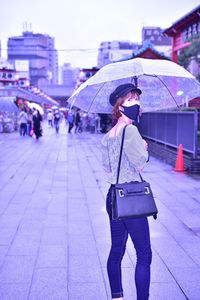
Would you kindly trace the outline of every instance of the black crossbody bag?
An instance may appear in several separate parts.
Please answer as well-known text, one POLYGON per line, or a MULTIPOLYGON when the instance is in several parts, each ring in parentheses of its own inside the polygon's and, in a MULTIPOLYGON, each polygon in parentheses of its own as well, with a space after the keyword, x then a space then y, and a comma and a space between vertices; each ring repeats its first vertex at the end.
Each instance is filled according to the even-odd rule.
POLYGON ((158 211, 155 202, 151 188, 149 183, 144 180, 143 179, 140 173, 139 174, 141 182, 136 181, 127 183, 118 183, 119 179, 121 160, 124 141, 125 131, 127 126, 125 126, 123 130, 119 160, 117 174, 117 183, 113 186, 111 194, 112 216, 112 220, 117 220, 129 218, 136 218, 148 216, 153 216, 156 220, 158 211))

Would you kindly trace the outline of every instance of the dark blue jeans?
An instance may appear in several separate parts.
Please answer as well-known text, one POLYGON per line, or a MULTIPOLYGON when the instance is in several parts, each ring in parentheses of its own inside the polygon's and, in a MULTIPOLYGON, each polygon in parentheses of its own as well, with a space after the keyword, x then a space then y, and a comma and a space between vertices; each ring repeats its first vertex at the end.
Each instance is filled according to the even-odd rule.
POLYGON ((135 248, 137 257, 137 261, 135 271, 135 280, 137 295, 137 300, 147 300, 149 297, 150 275, 150 266, 152 258, 149 229, 148 221, 146 217, 142 218, 121 220, 112 220, 111 215, 111 193, 112 185, 108 192, 106 202, 106 206, 110 221, 111 237, 111 248, 107 263, 107 269, 110 285, 111 290, 112 298, 118 298, 123 297, 123 293, 121 273, 121 262, 125 252, 128 235, 130 236, 135 248))
POLYGON ((27 133, 27 124, 25 123, 21 123, 20 126, 20 136, 25 136, 27 133))

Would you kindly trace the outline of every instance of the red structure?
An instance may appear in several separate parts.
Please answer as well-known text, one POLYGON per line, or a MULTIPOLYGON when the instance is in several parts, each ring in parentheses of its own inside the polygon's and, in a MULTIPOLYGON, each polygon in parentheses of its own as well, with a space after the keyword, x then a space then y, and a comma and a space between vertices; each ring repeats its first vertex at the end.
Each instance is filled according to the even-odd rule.
POLYGON ((91 68, 84 68, 80 69, 79 74, 77 80, 76 88, 77 88, 84 82, 96 73, 99 69, 95 67, 91 68))
POLYGON ((1 68, 0 71, 0 86, 11 86, 16 85, 17 78, 16 75, 17 77, 17 72, 13 69, 1 68))
POLYGON ((176 63, 178 63, 178 51, 189 46, 190 44, 189 39, 194 37, 200 34, 200 4, 199 6, 172 24, 172 26, 168 28, 163 31, 164 36, 172 37, 172 60, 176 63))
POLYGON ((190 107, 200 108, 200 97, 196 97, 196 98, 191 99, 188 104, 189 108, 190 107))

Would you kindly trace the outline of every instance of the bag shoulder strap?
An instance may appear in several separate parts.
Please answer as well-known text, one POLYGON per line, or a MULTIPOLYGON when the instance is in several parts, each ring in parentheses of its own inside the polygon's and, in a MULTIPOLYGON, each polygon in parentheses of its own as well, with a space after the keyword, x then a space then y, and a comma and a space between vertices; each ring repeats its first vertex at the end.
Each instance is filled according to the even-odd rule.
POLYGON ((125 125, 123 129, 121 144, 120 148, 120 152, 118 165, 117 174, 117 179, 116 183, 118 184, 120 171, 121 161, 123 147, 124 141, 125 132, 126 128, 128 125, 125 125))
MULTIPOLYGON (((126 128, 128 125, 125 125, 123 129, 121 144, 120 148, 120 152, 118 165, 117 172, 117 179, 116 184, 118 184, 120 171, 121 161, 123 147, 125 134, 126 128)), ((141 175, 139 172, 139 174, 141 182, 144 182, 144 180, 141 175)))

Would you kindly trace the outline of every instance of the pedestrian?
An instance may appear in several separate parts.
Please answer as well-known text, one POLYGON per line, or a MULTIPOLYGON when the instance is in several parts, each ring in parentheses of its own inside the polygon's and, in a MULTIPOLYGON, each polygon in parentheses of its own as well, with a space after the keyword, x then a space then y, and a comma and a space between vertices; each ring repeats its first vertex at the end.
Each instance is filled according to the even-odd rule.
POLYGON ((75 116, 75 132, 76 134, 78 130, 79 133, 82 132, 81 120, 80 109, 77 109, 75 116))
POLYGON ((69 125, 68 129, 68 133, 71 133, 71 131, 74 126, 74 113, 71 111, 68 112, 68 116, 67 120, 69 125))
POLYGON ((54 124, 56 132, 57 133, 59 133, 60 122, 60 118, 61 118, 60 114, 58 110, 56 110, 54 114, 54 124))
POLYGON ((48 111, 47 115, 48 125, 49 127, 53 127, 53 121, 54 117, 52 111, 48 111))
POLYGON ((31 109, 29 109, 27 113, 28 118, 27 125, 27 132, 29 136, 32 136, 33 126, 33 115, 31 109))
POLYGON ((42 128, 41 124, 42 120, 42 117, 39 111, 40 110, 34 109, 33 116, 33 130, 37 140, 42 136, 42 128))
POLYGON ((24 108, 22 108, 20 113, 19 116, 20 133, 20 136, 25 136, 27 133, 27 128, 28 116, 24 108))
POLYGON ((137 295, 137 300, 145 300, 149 299, 150 276, 150 267, 152 256, 149 228, 147 217, 125 219, 121 220, 112 220, 111 197, 112 189, 116 182, 117 176, 117 171, 123 128, 127 125, 125 136, 120 172, 119 183, 135 181, 139 181, 139 177, 138 172, 143 169, 148 159, 147 143, 142 138, 133 122, 137 120, 139 112, 139 97, 142 92, 132 84, 129 83, 118 86, 109 98, 110 103, 113 107, 112 114, 113 118, 117 119, 116 125, 106 134, 102 140, 102 150, 103 166, 108 176, 108 180, 111 185, 108 191, 106 201, 106 208, 109 216, 111 236, 111 248, 107 263, 107 269, 111 291, 112 299, 123 299, 123 291, 121 275, 121 262, 125 252, 128 236, 130 236, 136 251, 137 261, 135 271, 135 280, 137 295))
POLYGON ((4 132, 3 131, 3 120, 4 122, 3 114, 4 113, 0 112, 0 133, 4 132))
POLYGON ((68 120, 67 122, 68 116, 68 109, 65 109, 67 110, 63 112, 64 117, 65 121, 66 126, 68 122, 68 120))

